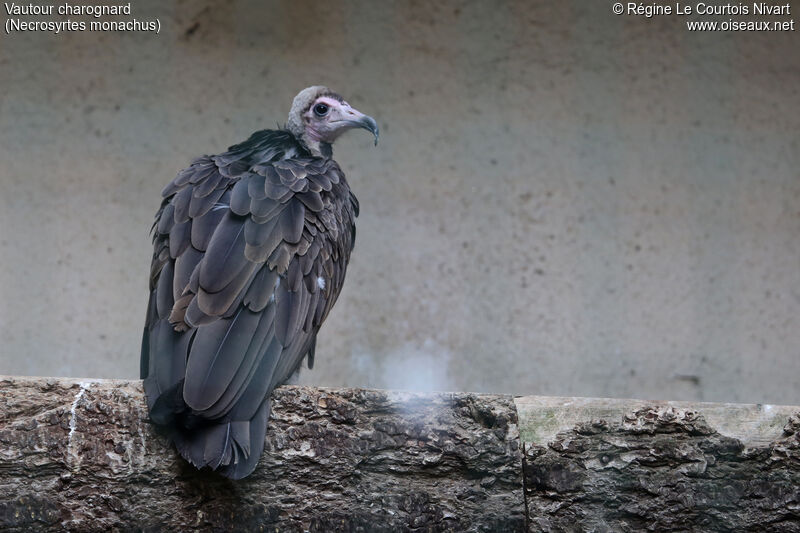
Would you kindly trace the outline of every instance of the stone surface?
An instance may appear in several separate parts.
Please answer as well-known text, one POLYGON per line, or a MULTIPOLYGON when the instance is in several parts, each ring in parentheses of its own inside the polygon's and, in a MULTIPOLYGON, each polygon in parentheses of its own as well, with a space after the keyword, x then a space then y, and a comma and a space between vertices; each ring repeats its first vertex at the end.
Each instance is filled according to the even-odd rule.
POLYGON ((280 387, 273 396, 273 412, 264 455, 256 473, 237 483, 208 472, 200 472, 184 462, 148 422, 140 382, 101 380, 83 381, 0 378, 0 529, 11 531, 84 531, 184 529, 258 531, 519 531, 525 527, 516 413, 511 397, 465 394, 424 395, 366 390, 325 390, 296 387, 280 387))
POLYGON ((747 447, 767 446, 782 436, 788 419, 800 410, 797 406, 762 404, 747 404, 644 400, 628 399, 526 396, 515 398, 520 424, 521 441, 545 444, 553 441, 559 433, 569 430, 589 420, 622 420, 632 411, 654 408, 662 410, 672 409, 681 412, 694 412, 703 418, 714 430, 727 437, 735 438, 747 447))
MULTIPOLYGON (((800 416, 792 414, 775 440, 765 445, 748 448, 738 439, 722 435, 695 409, 680 409, 663 405, 635 408, 620 419, 586 418, 573 428, 559 433, 545 444, 525 443, 524 478, 529 532, 593 531, 599 533, 653 531, 739 531, 800 532, 800 416)), ((749 438, 757 432, 751 425, 749 438)))
POLYGON ((314 371, 303 375, 304 384, 362 387, 800 404, 800 268, 800 148, 800 67, 798 32, 687 32, 683 18, 613 16, 610 2, 442 0, 434 3, 351 1, 323 13, 310 1, 203 0, 176 2, 137 0, 132 6, 137 20, 161 19, 161 34, 78 33, 0 35, 0 288, 0 374, 137 378, 139 339, 146 303, 150 248, 148 232, 162 187, 194 156, 219 150, 285 118, 294 93, 311 83, 328 83, 381 123, 381 143, 373 150, 369 135, 344 137, 334 150, 361 202, 357 244, 342 296, 321 333, 314 371))
POLYGON ((337 390, 287 386, 275 391, 265 453, 254 475, 236 483, 187 465, 149 422, 139 381, 0 378, 0 528, 4 531, 82 531, 192 529, 202 530, 273 531, 553 532, 726 531, 800 532, 800 407, 713 404, 577 398, 520 397, 450 393, 425 394, 357 389, 337 390))

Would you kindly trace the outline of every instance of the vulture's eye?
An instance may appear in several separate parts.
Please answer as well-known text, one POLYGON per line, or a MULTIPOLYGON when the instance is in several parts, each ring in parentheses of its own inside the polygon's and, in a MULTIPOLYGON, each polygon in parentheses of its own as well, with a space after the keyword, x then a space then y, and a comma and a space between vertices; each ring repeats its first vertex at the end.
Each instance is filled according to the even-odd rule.
POLYGON ((314 108, 314 112, 317 116, 321 117, 326 115, 327 114, 329 109, 328 105, 322 103, 318 103, 314 108))

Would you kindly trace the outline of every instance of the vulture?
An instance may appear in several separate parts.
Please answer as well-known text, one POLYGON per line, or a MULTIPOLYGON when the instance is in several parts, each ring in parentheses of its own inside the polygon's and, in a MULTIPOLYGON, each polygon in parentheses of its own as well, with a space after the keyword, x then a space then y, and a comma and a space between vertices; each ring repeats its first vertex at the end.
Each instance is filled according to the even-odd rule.
POLYGON ((340 294, 355 237, 354 221, 360 207, 332 153, 332 143, 346 130, 362 127, 372 133, 377 146, 379 130, 375 120, 351 107, 342 97, 324 86, 307 87, 295 97, 284 129, 259 131, 220 154, 197 158, 165 187, 152 230, 154 247, 150 275, 150 290, 141 351, 141 370, 151 421, 165 430, 181 455, 196 468, 208 467, 233 480, 252 474, 263 451, 273 389, 293 377, 305 358, 312 369, 317 333, 340 294))

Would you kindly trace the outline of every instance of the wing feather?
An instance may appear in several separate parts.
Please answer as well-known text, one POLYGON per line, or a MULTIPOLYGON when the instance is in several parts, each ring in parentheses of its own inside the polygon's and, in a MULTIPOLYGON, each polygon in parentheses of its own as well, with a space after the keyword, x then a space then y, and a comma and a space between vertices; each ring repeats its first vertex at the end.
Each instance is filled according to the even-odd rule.
POLYGON ((266 196, 266 192, 264 188, 265 181, 265 177, 258 174, 254 174, 248 181, 248 193, 249 197, 253 200, 263 200, 266 196))
POLYGON ((257 222, 262 223, 278 216, 285 208, 286 204, 274 199, 269 198, 265 198, 260 200, 253 200, 251 207, 252 218, 257 222))
POLYGON ((187 248, 190 244, 191 228, 191 222, 187 219, 186 221, 173 225, 169 233, 169 250, 170 256, 174 259, 181 255, 187 248))
POLYGON ((294 244, 300 241, 304 227, 305 217, 305 208, 302 202, 297 200, 293 200, 280 216, 279 223, 281 235, 286 242, 294 244))
POLYGON ((172 203, 168 203, 168 204, 164 206, 160 214, 160 218, 156 226, 156 231, 160 234, 168 234, 174 224, 174 206, 172 203))
POLYGON ((323 203, 321 195, 317 192, 312 191, 308 191, 303 193, 299 193, 297 196, 308 209, 315 212, 321 211, 323 207, 323 203))
POLYGON ((199 412, 210 407, 222 396, 243 360, 258 325, 260 315, 242 307, 234 316, 228 319, 220 319, 205 327, 199 329, 187 362, 184 389, 184 398, 188 406, 199 412))
POLYGON ((199 274, 199 282, 201 287, 210 292, 218 292, 230 283, 250 262, 245 256, 244 251, 245 246, 244 231, 244 218, 228 212, 215 229, 208 246, 205 256, 201 262, 199 274))
POLYGON ((219 171, 210 173, 196 185, 193 191, 192 198, 192 203, 196 199, 205 197, 209 195, 217 189, 223 177, 219 171))
MULTIPOLYGON (((202 251, 206 250, 217 226, 225 215, 225 209, 212 209, 207 210, 201 215, 192 220, 190 236, 190 242, 195 249, 202 251)), ((224 200, 224 197, 219 200, 224 200)))
POLYGON ((176 194, 172 200, 172 203, 174 207, 174 222, 177 224, 188 221, 189 217, 189 208, 192 196, 192 187, 185 187, 176 194))
POLYGON ((223 186, 223 188, 216 189, 205 195, 192 195, 189 206, 189 216, 194 219, 196 219, 211 210, 220 200, 226 190, 223 186))
POLYGON ((230 204, 230 208, 235 214, 243 216, 250 213, 251 198, 249 194, 248 180, 242 179, 235 184, 231 192, 230 204))
POLYGON ((174 304, 174 300, 172 288, 172 283, 174 263, 170 261, 165 264, 161 272, 156 289, 156 307, 158 317, 163 319, 168 317, 174 304))
MULTIPOLYGON (((189 301, 185 311, 183 319, 187 326, 191 328, 197 328, 215 323, 219 317, 204 313, 199 307, 198 299, 194 295, 190 295, 191 299, 189 301)), ((176 315, 176 320, 180 315, 176 315)))
POLYGON ((221 290, 217 292, 208 292, 201 286, 197 295, 198 308, 204 313, 211 316, 221 316, 228 312, 236 300, 243 297, 254 276, 258 265, 249 261, 248 264, 232 279, 230 283, 221 290))
POLYGON ((243 303, 254 311, 261 311, 273 297, 273 293, 278 277, 277 272, 266 266, 262 266, 246 293, 243 303))
POLYGON ((274 314, 275 306, 271 305, 265 312, 260 315, 259 323, 235 375, 231 379, 221 397, 204 413, 206 417, 211 418, 222 416, 229 411, 244 393, 266 352, 266 348, 274 337, 274 314))
POLYGON ((282 234, 275 229, 280 218, 274 218, 263 223, 257 222, 250 217, 245 223, 245 240, 246 244, 244 252, 245 256, 251 261, 263 264, 275 248, 283 239, 282 234))

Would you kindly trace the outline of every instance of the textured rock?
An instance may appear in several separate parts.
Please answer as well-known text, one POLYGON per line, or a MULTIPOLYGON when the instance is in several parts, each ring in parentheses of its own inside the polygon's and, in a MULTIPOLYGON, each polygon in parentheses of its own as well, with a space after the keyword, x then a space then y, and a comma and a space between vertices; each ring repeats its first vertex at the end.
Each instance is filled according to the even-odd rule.
POLYGON ((304 531, 519 531, 525 527, 516 413, 511 397, 464 394, 421 395, 367 390, 325 390, 283 386, 273 395, 273 414, 265 452, 257 472, 237 483, 208 472, 199 472, 182 461, 148 422, 142 390, 138 381, 68 381, 6 378, 0 382, 0 529, 107 531, 114 528, 154 530, 172 528, 304 531))
POLYGON ((529 443, 524 444, 524 479, 530 531, 584 531, 607 532, 666 531, 800 531, 800 419, 792 415, 777 439, 765 446, 746 448, 740 439, 723 435, 710 426, 698 410, 680 409, 668 405, 639 408, 616 420, 596 419, 588 420, 558 434, 545 445, 529 443))
POLYGON ((210 530, 335 532, 538 531, 741 531, 800 532, 800 408, 768 405, 698 404, 578 398, 520 397, 458 393, 418 394, 372 390, 281 387, 273 394, 273 414, 262 461, 253 475, 237 483, 187 465, 148 421, 140 381, 0 378, 0 531, 210 530))

